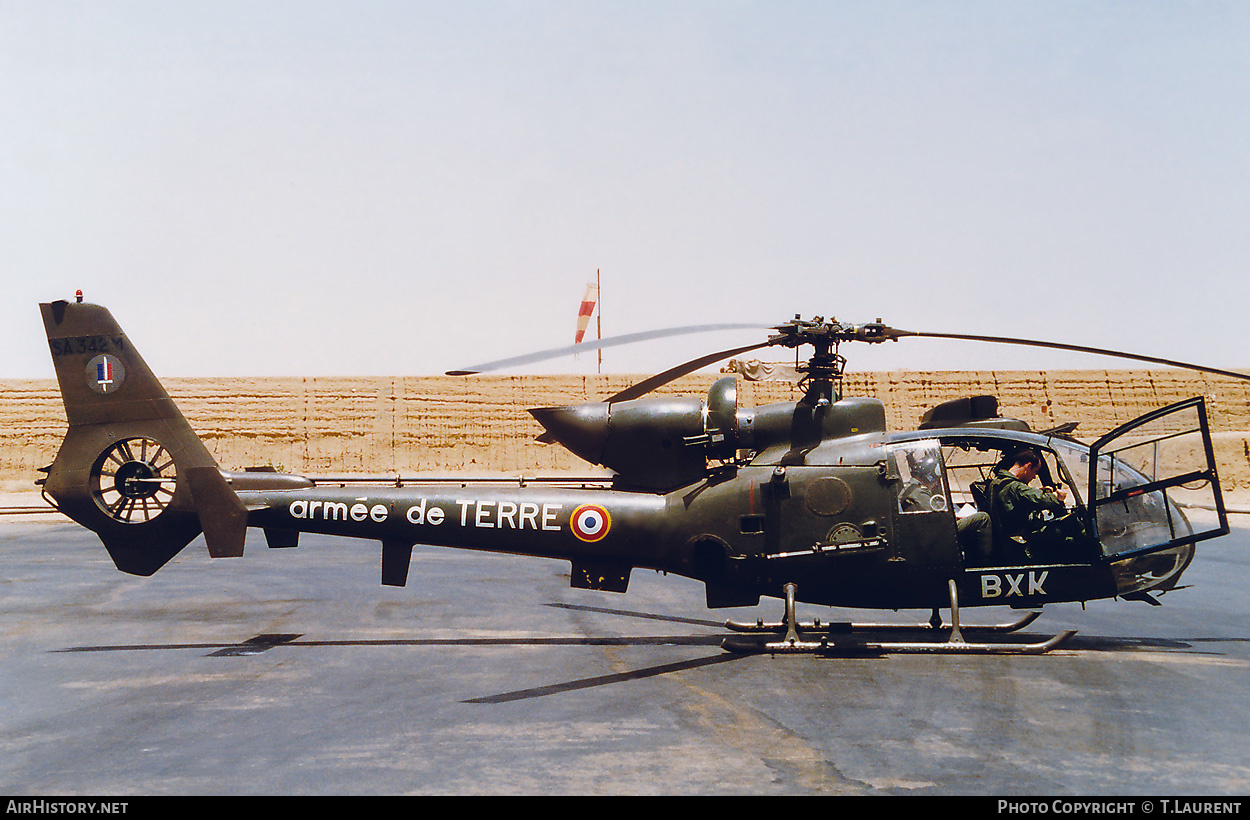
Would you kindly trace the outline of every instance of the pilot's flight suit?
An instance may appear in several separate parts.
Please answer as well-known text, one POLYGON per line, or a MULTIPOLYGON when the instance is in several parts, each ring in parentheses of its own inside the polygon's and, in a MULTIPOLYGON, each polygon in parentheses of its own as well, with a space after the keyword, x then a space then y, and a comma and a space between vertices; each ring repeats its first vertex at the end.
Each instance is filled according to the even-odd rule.
POLYGON ((1057 495, 1031 486, 1004 469, 997 469, 988 483, 993 509, 994 525, 1005 538, 1024 541, 1025 557, 1031 560, 1060 560, 1071 556, 1071 551, 1079 548, 1084 531, 1078 518, 1070 513, 1057 495))
POLYGON ((1065 505, 1056 495, 1031 486, 1004 469, 997 469, 990 481, 991 493, 996 496, 998 519, 997 523, 1007 536, 1027 536, 1032 532, 1036 532, 1044 519, 1046 510, 1056 517, 1066 513, 1065 505))

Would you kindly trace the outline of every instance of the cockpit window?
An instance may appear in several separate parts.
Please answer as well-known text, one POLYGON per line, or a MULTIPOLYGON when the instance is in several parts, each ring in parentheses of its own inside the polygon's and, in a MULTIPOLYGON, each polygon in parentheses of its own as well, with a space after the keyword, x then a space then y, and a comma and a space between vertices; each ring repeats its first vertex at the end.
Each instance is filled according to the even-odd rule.
MULTIPOLYGON (((974 484, 988 481, 998 467, 1015 452, 1016 445, 997 439, 952 439, 942 441, 942 450, 952 500, 957 511, 966 506, 979 507, 974 484)), ((1067 492, 1067 505, 1071 508, 1080 506, 1081 498, 1076 481, 1066 468, 1078 450, 1072 447, 1072 453, 1058 454, 1065 448, 1056 445, 1056 452, 1037 447, 1043 459, 1043 466, 1039 474, 1039 483, 1044 486, 1064 488, 1067 492)))
POLYGON ((915 442, 907 442, 893 446, 891 454, 891 467, 900 479, 896 482, 899 512, 905 514, 943 512, 949 509, 947 490, 942 464, 941 447, 935 439, 915 442))

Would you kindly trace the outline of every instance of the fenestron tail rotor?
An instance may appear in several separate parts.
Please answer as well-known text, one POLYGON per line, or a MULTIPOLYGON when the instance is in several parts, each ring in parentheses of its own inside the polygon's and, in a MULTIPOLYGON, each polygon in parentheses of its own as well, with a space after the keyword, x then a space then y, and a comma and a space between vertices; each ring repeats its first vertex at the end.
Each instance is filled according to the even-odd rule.
POLYGON ((148 437, 135 437, 118 441, 103 452, 91 470, 92 494, 100 508, 113 520, 128 524, 147 523, 163 513, 173 499, 177 476, 173 457, 160 442, 148 437))

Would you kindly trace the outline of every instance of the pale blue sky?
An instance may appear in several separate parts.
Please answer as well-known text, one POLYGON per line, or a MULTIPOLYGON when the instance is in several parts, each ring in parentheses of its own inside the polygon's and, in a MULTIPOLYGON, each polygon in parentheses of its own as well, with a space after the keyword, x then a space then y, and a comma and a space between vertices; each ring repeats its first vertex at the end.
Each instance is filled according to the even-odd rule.
MULTIPOLYGON (((53 375, 35 303, 74 295, 108 305, 160 375, 400 375, 428 373, 571 342, 583 286, 603 269, 606 335, 697 323, 783 321, 796 313, 885 322, 908 329, 1038 337, 1234 367, 1250 367, 1246 315, 1250 300, 1250 4, 1210 2, 596 2, 589 0, 510 2, 227 2, 0 0, 0 264, 6 291, 0 307, 1 378, 53 375)), ((846 352, 854 370, 1122 366, 1113 361, 1010 348, 914 341, 846 352)), ((738 332, 606 353, 609 370, 648 371, 754 338, 738 332)), ((593 354, 541 369, 591 373, 593 354)))

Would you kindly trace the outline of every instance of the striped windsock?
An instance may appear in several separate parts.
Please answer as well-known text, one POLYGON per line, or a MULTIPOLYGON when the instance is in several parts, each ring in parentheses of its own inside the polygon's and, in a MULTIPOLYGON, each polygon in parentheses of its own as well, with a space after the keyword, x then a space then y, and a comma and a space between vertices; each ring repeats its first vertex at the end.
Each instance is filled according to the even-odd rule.
POLYGON ((597 303, 599 289, 597 284, 588 284, 579 312, 575 340, 575 344, 582 342, 584 334, 597 303))

